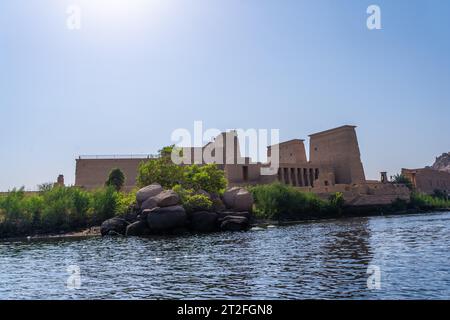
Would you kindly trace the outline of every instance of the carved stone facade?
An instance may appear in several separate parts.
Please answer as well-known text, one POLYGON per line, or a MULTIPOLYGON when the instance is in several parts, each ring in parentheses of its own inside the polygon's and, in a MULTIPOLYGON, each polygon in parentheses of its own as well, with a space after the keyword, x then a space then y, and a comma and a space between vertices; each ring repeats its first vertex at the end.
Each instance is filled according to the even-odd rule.
MULTIPOLYGON (((387 204, 398 198, 409 199, 409 192, 404 187, 373 181, 366 181, 355 130, 355 126, 346 125, 310 135, 310 160, 307 159, 304 140, 296 139, 269 146, 267 150, 268 159, 273 158, 278 150, 279 160, 278 169, 271 175, 261 174, 263 168, 269 167, 270 163, 254 163, 247 157, 242 157, 237 133, 233 131, 220 134, 211 142, 202 147, 182 148, 183 164, 196 164, 215 163, 224 171, 229 186, 272 183, 276 181, 296 187, 305 192, 313 192, 325 197, 334 192, 343 192, 347 202, 353 202, 357 205, 376 204, 387 204)), ((143 159, 87 159, 79 158, 76 164, 76 185, 90 189, 103 186, 112 168, 120 168, 126 175, 125 189, 130 189, 135 186, 138 166, 143 159)))
POLYGON ((437 190, 446 193, 450 193, 450 173, 445 171, 441 171, 430 168, 422 168, 420 169, 402 169, 402 174, 409 179, 412 183, 416 190, 423 193, 432 194, 437 190))

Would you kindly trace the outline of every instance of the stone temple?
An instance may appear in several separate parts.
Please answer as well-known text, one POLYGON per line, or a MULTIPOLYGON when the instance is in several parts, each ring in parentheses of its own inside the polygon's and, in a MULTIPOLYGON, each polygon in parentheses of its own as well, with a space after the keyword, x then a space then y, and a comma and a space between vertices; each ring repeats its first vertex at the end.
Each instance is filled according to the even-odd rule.
MULTIPOLYGON (((398 198, 409 200, 409 191, 405 186, 388 183, 386 178, 379 181, 366 180, 360 153, 355 126, 345 125, 340 127, 309 135, 310 141, 309 160, 307 159, 304 140, 300 139, 289 140, 267 148, 268 159, 273 159, 278 152, 278 168, 269 175, 261 173, 271 166, 277 168, 271 163, 252 162, 250 158, 241 156, 239 141, 236 131, 224 132, 203 147, 193 148, 183 148, 183 164, 197 163, 201 164, 213 162, 223 169, 229 186, 260 184, 279 182, 290 185, 306 192, 313 192, 324 198, 335 192, 342 192, 348 204, 359 205, 388 204, 398 198), (210 159, 204 159, 203 154, 211 155, 210 159)), ((93 189, 103 186, 110 171, 114 168, 120 168, 126 176, 126 190, 135 187, 138 165, 151 156, 137 157, 103 157, 99 156, 91 157, 80 157, 76 161, 76 176, 75 185, 89 189, 93 189)))

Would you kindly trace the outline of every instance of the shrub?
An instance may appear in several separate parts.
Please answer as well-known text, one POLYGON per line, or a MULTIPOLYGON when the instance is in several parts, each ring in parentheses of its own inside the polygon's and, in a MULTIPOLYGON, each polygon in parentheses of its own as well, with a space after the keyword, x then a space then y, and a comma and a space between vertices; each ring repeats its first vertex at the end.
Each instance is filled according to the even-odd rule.
POLYGON ((33 218, 33 214, 29 211, 30 207, 30 203, 26 203, 24 189, 20 188, 21 189, 14 189, 5 196, 0 196, 0 237, 3 235, 8 236, 16 234, 18 232, 28 232, 32 228, 33 218))
POLYGON ((283 184, 275 183, 276 184, 254 186, 249 188, 250 191, 253 195, 255 202, 255 213, 258 217, 271 219, 292 218, 300 218, 301 216, 306 214, 323 213, 329 211, 329 206, 327 202, 320 199, 317 195, 310 193, 303 193, 292 187, 283 184))
POLYGON ((196 165, 196 164, 185 166, 174 164, 171 159, 170 154, 173 147, 171 146, 160 150, 158 158, 153 159, 143 162, 139 165, 137 181, 139 186, 141 187, 155 183, 159 183, 164 189, 171 189, 176 185, 180 185, 187 189, 192 189, 196 191, 204 190, 212 194, 220 194, 224 192, 227 182, 224 175, 224 171, 218 168, 216 164, 196 165))
POLYGON ((93 225, 97 225, 119 213, 125 213, 130 205, 135 202, 135 191, 128 193, 120 193, 112 186, 92 191, 88 191, 75 187, 52 186, 51 188, 43 188, 40 192, 33 194, 25 194, 23 188, 18 190, 15 189, 0 198, 0 237, 27 235, 36 232, 53 233, 63 231, 75 230, 93 225))
POLYGON ((66 187, 56 186, 49 190, 42 193, 42 209, 40 213, 40 222, 43 229, 46 230, 58 231, 63 230, 63 231, 84 226, 86 226, 87 214, 90 198, 88 192, 75 187, 66 187))
POLYGON ((6 220, 11 219, 15 219, 23 216, 24 210, 22 203, 24 196, 24 188, 14 189, 7 194, 7 195, 0 198, 0 208, 4 210, 5 218, 6 220))
POLYGON ((106 186, 112 186, 117 190, 115 191, 120 191, 123 186, 125 182, 125 176, 123 172, 118 168, 115 168, 114 170, 113 168, 109 174, 108 179, 105 183, 106 186))
POLYGON ((118 194, 113 187, 106 187, 106 188, 93 191, 91 197, 89 213, 90 215, 90 223, 95 225, 115 216, 118 210, 118 201, 119 197, 118 194))
POLYGON ((450 208, 450 200, 448 200, 441 198, 435 197, 430 195, 413 192, 411 196, 410 206, 417 209, 426 210, 441 209, 445 209, 450 208))
POLYGON ((192 189, 185 189, 180 185, 176 185, 173 189, 180 197, 181 203, 184 208, 187 212, 204 211, 208 211, 212 209, 213 203, 206 195, 202 194, 198 194, 192 189))
POLYGON ((219 169, 216 164, 208 164, 200 166, 194 164, 194 165, 183 167, 183 179, 182 184, 186 187, 197 191, 202 190, 206 191, 212 194, 222 194, 226 188, 227 182, 225 178, 223 170, 219 169))
POLYGON ((140 164, 138 170, 138 178, 137 176, 138 185, 141 187, 155 183, 159 183, 163 188, 168 189, 181 182, 183 177, 183 167, 179 165, 173 163, 170 158, 161 157, 156 159, 151 159, 147 161, 140 164))
POLYGON ((117 193, 117 203, 116 214, 122 214, 127 213, 130 207, 135 204, 136 200, 136 194, 137 190, 135 189, 130 192, 126 193, 122 192, 117 193))
POLYGON ((200 194, 196 194, 188 196, 187 196, 183 202, 182 203, 183 206, 187 212, 204 211, 209 211, 212 207, 212 202, 206 195, 200 194))

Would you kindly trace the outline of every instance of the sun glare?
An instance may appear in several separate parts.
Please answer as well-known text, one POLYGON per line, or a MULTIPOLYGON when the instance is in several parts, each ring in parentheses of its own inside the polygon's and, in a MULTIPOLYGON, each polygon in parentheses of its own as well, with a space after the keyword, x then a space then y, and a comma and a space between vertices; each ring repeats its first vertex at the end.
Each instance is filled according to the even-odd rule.
POLYGON ((92 22, 102 27, 114 29, 118 27, 122 28, 128 26, 135 26, 153 22, 159 19, 162 11, 170 1, 158 0, 81 0, 79 3, 82 13, 89 17, 92 22))

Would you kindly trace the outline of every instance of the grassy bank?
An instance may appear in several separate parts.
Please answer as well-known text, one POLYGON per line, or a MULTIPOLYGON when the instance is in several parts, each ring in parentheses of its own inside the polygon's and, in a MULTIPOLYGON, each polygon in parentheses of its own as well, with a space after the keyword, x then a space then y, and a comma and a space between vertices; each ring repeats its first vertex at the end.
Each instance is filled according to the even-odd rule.
POLYGON ((307 193, 301 192, 293 187, 277 183, 268 185, 260 185, 249 187, 250 192, 253 194, 255 205, 254 212, 257 218, 280 220, 290 220, 314 216, 334 216, 342 214, 344 207, 344 199, 342 193, 336 193, 331 195, 328 200, 324 200, 312 193, 307 193))
POLYGON ((53 187, 34 194, 26 194, 22 189, 10 191, 7 195, 0 196, 0 238, 35 234, 56 233, 74 231, 92 226, 98 225, 103 221, 116 215, 126 212, 129 206, 135 199, 135 193, 126 194, 118 192, 111 186, 93 191, 88 191, 73 187, 53 187))
MULTIPOLYGON (((107 187, 92 191, 88 191, 74 187, 52 187, 33 194, 27 194, 21 189, 12 191, 4 195, 0 195, 0 238, 14 237, 41 234, 54 234, 75 231, 99 225, 105 220, 117 215, 126 213, 135 200, 135 192, 127 193, 118 192, 114 187, 107 187)), ((343 195, 339 193, 332 194, 328 199, 324 200, 311 193, 303 193, 292 187, 279 184, 249 186, 255 201, 254 212, 257 218, 262 219, 284 221, 346 216, 360 216, 378 214, 386 214, 440 210, 450 208, 450 201, 445 197, 425 195, 413 192, 409 202, 398 200, 387 206, 353 207, 345 206, 343 195)), ((198 195, 192 195, 188 197, 187 191, 178 186, 175 188, 183 198, 185 207, 203 205, 203 199, 197 199, 198 195)))
POLYGON ((300 220, 314 218, 333 218, 341 216, 355 216, 379 214, 390 214, 404 212, 420 212, 447 209, 450 209, 450 202, 447 198, 428 195, 412 192, 410 202, 399 200, 394 201, 391 205, 378 206, 358 207, 345 206, 343 196, 341 193, 332 194, 327 200, 323 200, 313 193, 306 193, 298 191, 297 189, 286 185, 278 184, 272 184, 270 185, 261 185, 249 187, 254 197, 255 203, 255 216, 260 219, 281 220, 300 220))

